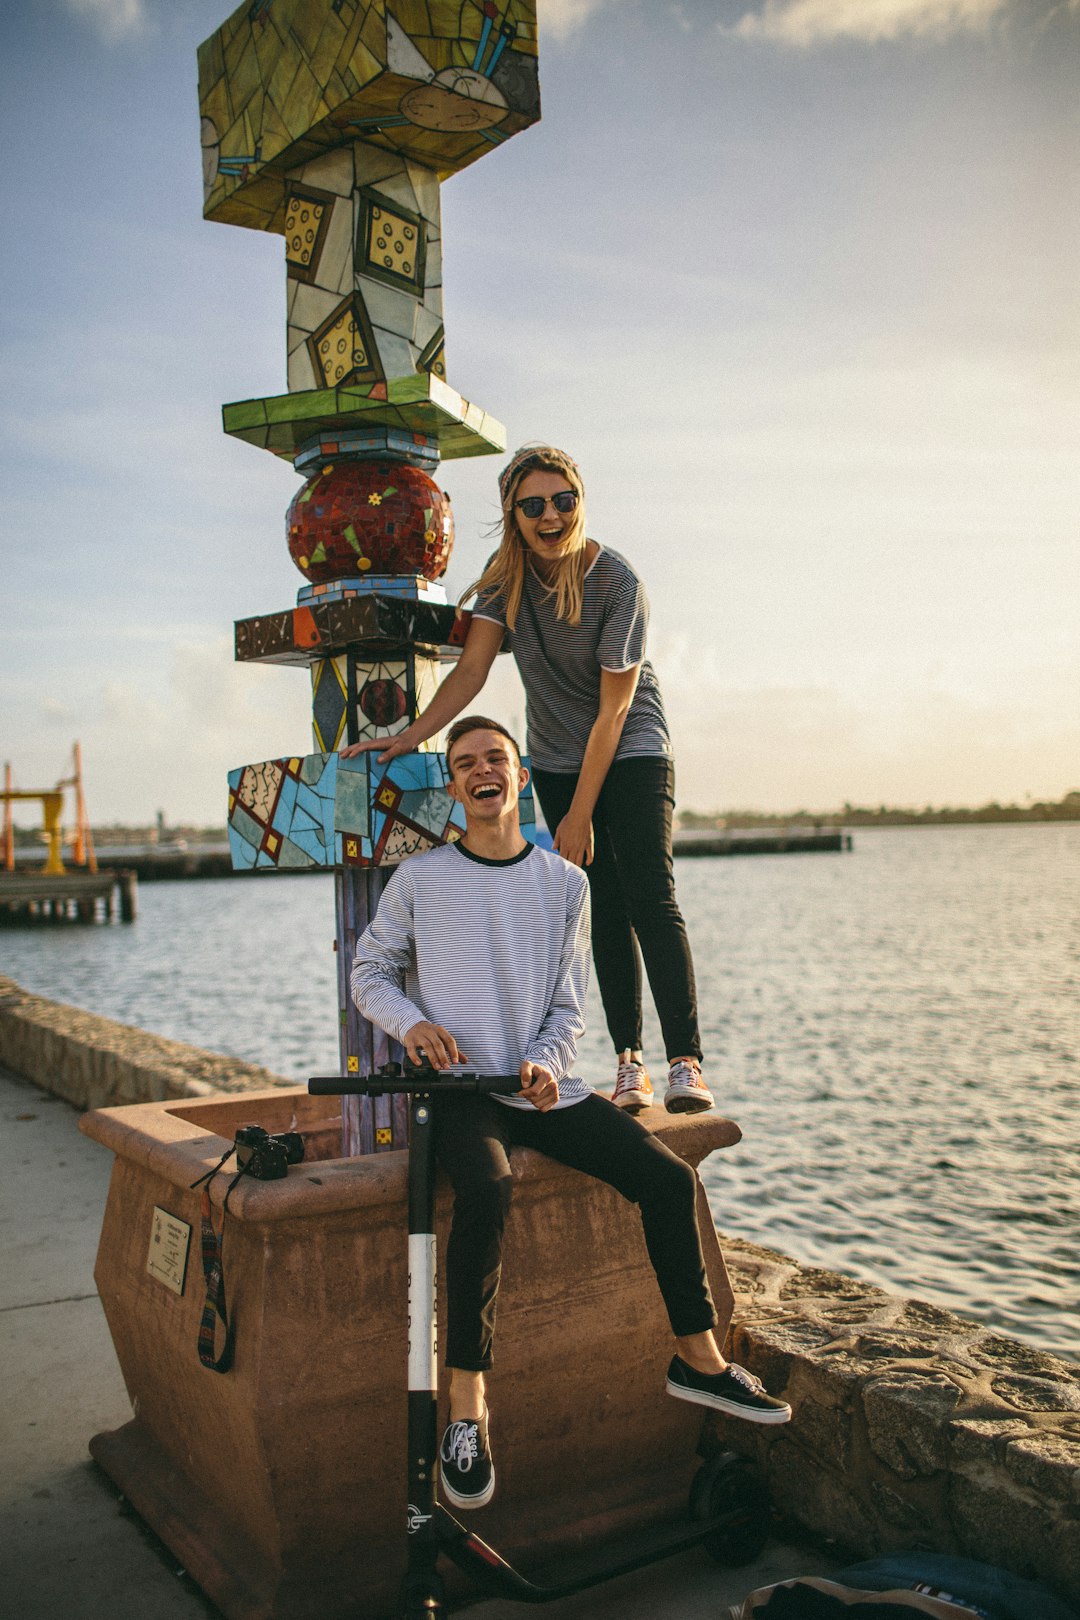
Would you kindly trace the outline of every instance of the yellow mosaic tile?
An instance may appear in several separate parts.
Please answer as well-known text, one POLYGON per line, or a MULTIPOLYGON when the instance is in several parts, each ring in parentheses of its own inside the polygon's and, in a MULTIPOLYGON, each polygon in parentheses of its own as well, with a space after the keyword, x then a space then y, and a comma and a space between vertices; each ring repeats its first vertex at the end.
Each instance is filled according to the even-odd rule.
POLYGON ((285 252, 286 262, 296 279, 307 276, 315 270, 329 222, 333 199, 318 198, 311 194, 295 193, 287 198, 285 216, 285 252))
POLYGON ((370 333, 363 328, 359 296, 354 296, 308 339, 308 347, 317 376, 321 376, 324 387, 334 387, 346 380, 375 380, 381 375, 376 347, 370 333))
POLYGON ((311 265, 314 255, 315 240, 326 209, 326 205, 309 203, 306 199, 294 197, 289 200, 286 209, 285 236, 286 240, 286 260, 289 264, 307 268, 311 265))
POLYGON ((315 79, 325 88, 339 60, 348 32, 331 10, 320 34, 315 39, 308 55, 308 64, 315 79))
POLYGON ((398 213, 384 204, 370 206, 367 224, 366 252, 370 263, 416 285, 420 285, 422 248, 422 237, 417 220, 398 213))
POLYGON ((431 35, 431 20, 425 0, 394 0, 393 14, 408 35, 415 40, 418 36, 431 35))

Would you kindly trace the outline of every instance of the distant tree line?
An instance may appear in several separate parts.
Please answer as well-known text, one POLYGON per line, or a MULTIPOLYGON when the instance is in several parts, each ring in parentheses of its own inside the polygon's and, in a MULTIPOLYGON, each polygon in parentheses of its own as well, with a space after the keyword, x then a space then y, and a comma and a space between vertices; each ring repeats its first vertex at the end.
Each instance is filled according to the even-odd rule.
MULTIPOLYGON (((188 844, 223 843, 227 841, 227 829, 224 824, 214 827, 198 827, 189 825, 169 826, 164 832, 156 825, 132 825, 115 823, 95 824, 91 828, 96 845, 106 847, 110 845, 170 843, 182 841, 188 844)), ((42 845, 44 835, 40 826, 17 825, 14 829, 14 842, 17 847, 28 848, 42 845)), ((65 822, 65 839, 69 834, 69 828, 65 822)))
POLYGON ((801 810, 788 814, 748 811, 704 812, 680 811, 678 824, 685 829, 735 829, 782 826, 876 826, 1010 823, 1017 822, 1055 822, 1080 820, 1080 790, 1072 790, 1057 802, 1035 802, 1022 806, 993 801, 977 808, 936 807, 928 805, 921 809, 888 806, 883 804, 876 807, 860 806, 846 801, 842 808, 825 812, 801 810))
MULTIPOLYGON (((678 824, 686 830, 748 829, 758 827, 797 826, 802 827, 979 824, 1080 821, 1080 789, 1067 792, 1060 801, 1002 805, 995 800, 977 808, 925 806, 921 809, 887 806, 859 806, 846 801, 842 808, 825 811, 798 810, 790 813, 738 810, 709 812, 679 811, 678 824)), ((226 842, 226 827, 169 826, 164 835, 159 827, 112 823, 93 826, 94 842, 99 845, 185 841, 189 845, 226 842)), ((15 826, 14 843, 23 848, 40 846, 44 838, 40 827, 15 826)))

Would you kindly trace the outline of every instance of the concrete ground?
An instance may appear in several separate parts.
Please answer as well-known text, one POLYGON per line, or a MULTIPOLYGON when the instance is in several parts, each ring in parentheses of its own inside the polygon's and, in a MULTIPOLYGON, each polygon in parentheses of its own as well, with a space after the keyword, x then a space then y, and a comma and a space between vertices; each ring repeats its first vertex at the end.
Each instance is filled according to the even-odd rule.
MULTIPOLYGON (((149 1529, 126 1505, 86 1452, 91 1435, 126 1423, 131 1410, 91 1276, 112 1161, 107 1151, 78 1133, 76 1110, 37 1086, 0 1070, 0 1110, 5 1148, 0 1185, 0 1355, 6 1391, 0 1411, 0 1583, 4 1612, 28 1620, 200 1620, 219 1615, 149 1529)), ((557 1620, 726 1620, 728 1608, 756 1587, 800 1573, 826 1573, 832 1565, 820 1551, 774 1542, 755 1564, 739 1570, 720 1569, 699 1549, 544 1609, 557 1620)), ((469 1608, 476 1620, 512 1620, 528 1611, 521 1605, 490 1601, 469 1608)))

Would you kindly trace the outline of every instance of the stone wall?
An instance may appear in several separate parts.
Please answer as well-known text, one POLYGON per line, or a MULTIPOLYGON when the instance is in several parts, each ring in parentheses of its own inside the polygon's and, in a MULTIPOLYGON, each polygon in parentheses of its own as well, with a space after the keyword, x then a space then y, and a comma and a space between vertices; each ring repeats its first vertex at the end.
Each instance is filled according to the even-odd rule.
POLYGON ((795 1409, 791 1424, 773 1431, 723 1419, 712 1427, 711 1442, 758 1459, 768 1475, 774 1502, 781 1511, 860 1557, 920 1547, 981 1560, 1037 1581, 1074 1603, 1080 1600, 1080 1364, 1024 1345, 963 1317, 826 1270, 804 1269, 782 1254, 735 1240, 722 1239, 736 1298, 731 1356, 756 1372, 772 1391, 783 1390, 795 1409))
POLYGON ((174 1041, 84 1011, 29 994, 13 980, 0 976, 0 1064, 82 1109, 258 1089, 296 1083, 255 1065, 174 1041))
MULTIPOLYGON (((756 1457, 768 1475, 775 1505, 787 1516, 857 1557, 916 1546, 976 1558, 1041 1582, 1075 1604, 1080 1601, 1080 1365, 1031 1348, 960 1316, 829 1271, 805 1269, 783 1255, 728 1237, 722 1241, 736 1296, 732 1355, 793 1402, 792 1424, 772 1431, 729 1420, 710 1420, 705 1444, 756 1457)), ((82 1108, 293 1085, 268 1071, 27 994, 10 979, 0 978, 0 1063, 82 1108)))

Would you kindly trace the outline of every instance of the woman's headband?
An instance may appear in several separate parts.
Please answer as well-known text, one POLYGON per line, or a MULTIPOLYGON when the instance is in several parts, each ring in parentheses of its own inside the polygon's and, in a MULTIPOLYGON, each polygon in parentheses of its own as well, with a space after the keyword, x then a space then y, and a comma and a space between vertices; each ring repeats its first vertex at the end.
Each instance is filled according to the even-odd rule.
POLYGON ((531 446, 519 449, 499 475, 500 495, 504 506, 517 478, 524 472, 546 468, 556 469, 564 465, 572 468, 580 484, 581 476, 576 463, 565 453, 551 446, 531 446))

